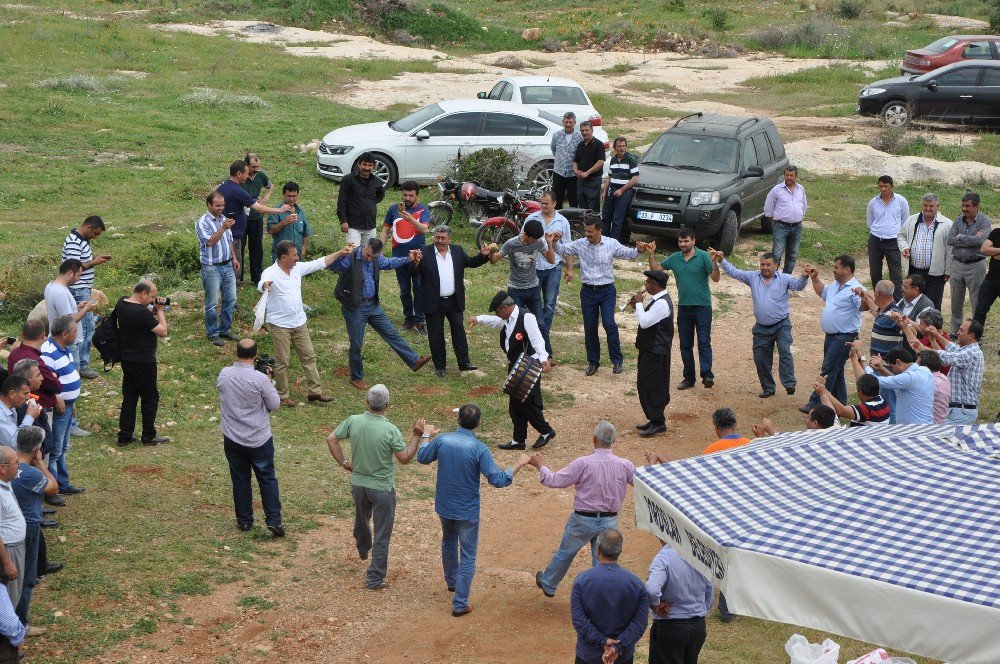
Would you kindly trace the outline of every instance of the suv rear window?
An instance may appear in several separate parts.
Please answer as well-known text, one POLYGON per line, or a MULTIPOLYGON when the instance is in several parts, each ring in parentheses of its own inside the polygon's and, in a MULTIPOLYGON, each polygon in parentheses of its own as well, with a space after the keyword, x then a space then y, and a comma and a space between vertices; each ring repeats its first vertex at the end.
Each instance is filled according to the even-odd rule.
POLYGON ((533 105, 577 105, 584 106, 590 104, 581 88, 566 86, 528 86, 521 88, 522 103, 533 105))
POLYGON ((667 166, 680 169, 703 170, 719 173, 737 173, 737 160, 739 153, 739 142, 731 138, 675 133, 667 132, 655 141, 643 157, 641 164, 660 166, 667 166))

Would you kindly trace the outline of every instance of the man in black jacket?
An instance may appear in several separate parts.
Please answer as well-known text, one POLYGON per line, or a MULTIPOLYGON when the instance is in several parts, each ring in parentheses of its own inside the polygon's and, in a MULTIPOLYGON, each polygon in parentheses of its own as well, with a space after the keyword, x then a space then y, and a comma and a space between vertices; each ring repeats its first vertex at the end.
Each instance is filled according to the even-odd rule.
POLYGON ((477 368, 470 361, 463 316, 465 308, 464 269, 476 268, 489 262, 489 255, 496 250, 496 244, 484 245, 479 255, 468 256, 461 245, 451 244, 451 228, 445 224, 433 229, 433 246, 421 248, 421 260, 408 264, 410 273, 421 277, 423 300, 421 304, 427 320, 427 329, 432 359, 438 377, 445 377, 446 351, 444 332, 444 319, 448 318, 451 334, 451 338, 460 371, 471 371, 477 368))
POLYGON ((365 152, 358 158, 358 170, 347 175, 341 180, 337 203, 337 216, 341 224, 341 230, 346 236, 346 243, 363 247, 368 240, 376 237, 376 211, 378 203, 382 201, 385 191, 383 183, 373 173, 375 158, 371 153, 365 152))
POLYGON ((647 422, 636 426, 642 437, 651 437, 666 431, 665 420, 665 407, 669 402, 670 358, 674 329, 674 318, 673 305, 666 287, 668 277, 665 271, 658 270, 647 270, 644 292, 640 292, 633 296, 629 303, 635 310, 638 326, 636 344, 639 353, 637 367, 637 391, 647 422), (647 292, 651 297, 643 304, 644 296, 647 292))

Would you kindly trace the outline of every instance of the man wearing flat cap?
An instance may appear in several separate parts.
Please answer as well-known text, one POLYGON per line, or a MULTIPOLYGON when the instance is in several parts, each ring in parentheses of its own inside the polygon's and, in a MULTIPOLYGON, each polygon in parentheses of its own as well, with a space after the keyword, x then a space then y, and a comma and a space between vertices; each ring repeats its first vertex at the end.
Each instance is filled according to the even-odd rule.
MULTIPOLYGON (((468 319, 470 328, 480 324, 496 329, 501 329, 500 342, 508 360, 508 373, 514 367, 522 353, 526 356, 533 357, 541 363, 543 373, 550 369, 549 357, 545 349, 544 341, 535 315, 527 311, 522 311, 506 291, 500 291, 492 299, 489 310, 497 315, 481 315, 468 319)), ((540 434, 532 446, 534 450, 543 447, 555 437, 555 431, 545 419, 539 378, 523 401, 513 393, 509 398, 509 413, 513 423, 513 437, 509 443, 501 443, 497 447, 507 450, 524 450, 526 446, 527 428, 529 423, 540 434)))
POLYGON ((674 329, 673 303, 666 289, 668 274, 659 270, 647 270, 644 291, 633 296, 629 303, 634 308, 639 327, 636 338, 636 346, 638 350, 637 375, 637 392, 647 423, 637 425, 641 437, 651 437, 666 431, 665 422, 665 408, 669 401, 670 358, 674 329), (644 296, 648 293, 650 297, 643 303, 644 296))

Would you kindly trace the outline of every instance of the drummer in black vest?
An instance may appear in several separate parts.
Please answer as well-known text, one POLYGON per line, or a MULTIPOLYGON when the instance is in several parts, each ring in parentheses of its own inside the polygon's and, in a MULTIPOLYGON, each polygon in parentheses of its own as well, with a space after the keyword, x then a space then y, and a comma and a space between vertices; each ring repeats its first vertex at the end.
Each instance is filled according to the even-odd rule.
POLYGON ((646 279, 644 291, 634 295, 629 304, 634 307, 639 327, 636 338, 636 346, 639 352, 637 367, 637 391, 647 422, 636 426, 642 437, 650 437, 666 431, 664 410, 669 401, 670 358, 674 329, 674 315, 673 304, 666 288, 668 276, 664 271, 648 270, 644 272, 646 279), (644 305, 643 300, 646 293, 651 296, 644 305))
MULTIPOLYGON (((550 366, 542 335, 535 315, 520 309, 506 291, 500 291, 492 299, 489 310, 497 315, 479 315, 468 320, 470 328, 480 324, 496 329, 501 329, 500 343, 508 358, 508 373, 523 355, 535 358, 541 365, 543 372, 547 372, 550 366)), ((543 447, 555 437, 556 432, 545 419, 539 378, 523 402, 513 393, 509 399, 509 413, 513 423, 513 437, 509 443, 501 443, 497 447, 507 450, 524 450, 526 446, 527 428, 529 423, 540 434, 531 447, 537 449, 543 447)))

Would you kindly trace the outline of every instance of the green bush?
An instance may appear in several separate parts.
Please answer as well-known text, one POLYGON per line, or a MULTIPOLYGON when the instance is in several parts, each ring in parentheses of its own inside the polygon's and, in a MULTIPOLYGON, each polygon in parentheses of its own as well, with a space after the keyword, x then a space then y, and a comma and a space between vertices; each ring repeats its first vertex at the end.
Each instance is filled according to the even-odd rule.
POLYGON ((718 7, 712 7, 703 11, 703 15, 708 21, 712 29, 718 32, 725 32, 730 26, 730 15, 724 8, 718 7))
MULTIPOLYGON (((501 148, 486 148, 463 157, 459 163, 458 176, 459 181, 473 181, 486 188, 496 191, 514 188, 518 183, 518 178, 523 175, 520 171, 520 163, 516 150, 501 148)), ((444 169, 444 174, 451 175, 454 171, 456 160, 451 160, 444 169)))
POLYGON ((836 8, 836 14, 842 18, 851 20, 860 18, 865 9, 865 3, 861 0, 840 0, 836 8))

